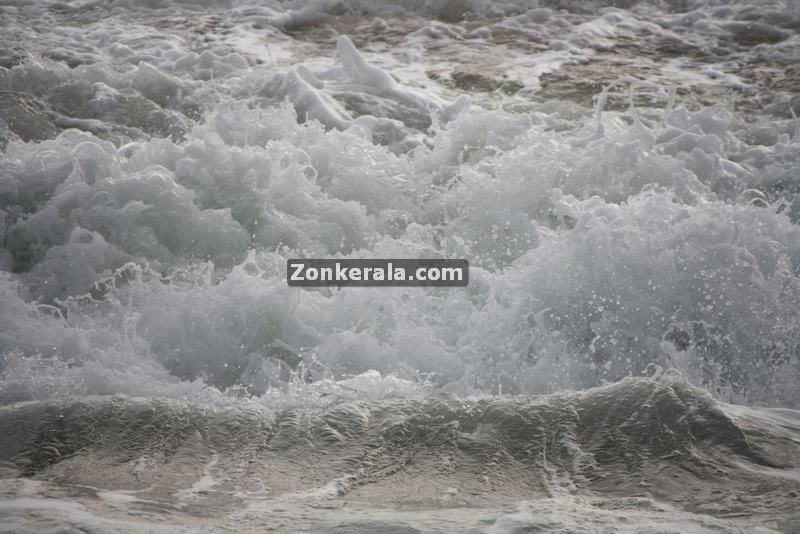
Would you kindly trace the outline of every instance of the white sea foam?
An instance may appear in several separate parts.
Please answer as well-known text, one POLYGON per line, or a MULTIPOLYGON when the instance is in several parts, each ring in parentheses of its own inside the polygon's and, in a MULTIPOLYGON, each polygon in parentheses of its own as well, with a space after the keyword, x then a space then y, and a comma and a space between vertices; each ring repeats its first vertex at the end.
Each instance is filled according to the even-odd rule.
POLYGON ((768 93, 736 73, 735 64, 796 62, 798 7, 782 3, 761 7, 692 3, 684 12, 641 6, 626 11, 578 1, 538 7, 530 2, 414 2, 282 4, 98 2, 68 7, 45 2, 30 7, 5 0, 3 26, 15 43, 0 70, 0 86, 11 98, 0 133, 7 144, 0 162, 0 292, 1 396, 4 402, 79 393, 125 393, 223 400, 248 391, 278 405, 307 394, 311 404, 328 395, 410 395, 437 389, 464 394, 527 393, 586 387, 659 368, 673 368, 727 400, 797 406, 800 299, 800 216, 796 180, 800 165, 796 94, 783 89, 768 93), (466 257, 474 267, 466 290, 398 289, 297 290, 286 287, 281 269, 287 257, 295 255, 353 257, 466 257), (685 40, 701 50, 730 46, 730 53, 718 63, 699 67, 687 56, 649 78, 624 72, 600 97, 595 112, 556 98, 537 102, 543 76, 588 65, 630 39, 654 50, 685 40), (765 104, 745 121, 736 112, 691 101, 691 90, 709 83, 716 89, 756 94, 765 104), (364 32, 386 33, 397 23, 398 35, 384 42, 335 33, 337 16, 364 32), (630 108, 607 105, 608 94, 630 88, 630 108), (465 83, 440 78, 452 66, 470 67, 465 83), (523 88, 513 95, 497 89, 516 77, 523 88), (469 12, 481 23, 468 27, 459 14, 469 12), (52 23, 85 19, 86 26, 52 23), (669 76, 682 92, 670 92, 669 76))

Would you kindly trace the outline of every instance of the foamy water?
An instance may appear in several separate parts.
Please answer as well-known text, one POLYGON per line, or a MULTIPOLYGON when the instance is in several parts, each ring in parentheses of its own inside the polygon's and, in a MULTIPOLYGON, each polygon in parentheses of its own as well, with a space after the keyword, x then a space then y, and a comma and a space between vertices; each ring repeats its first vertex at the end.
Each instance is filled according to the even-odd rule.
MULTIPOLYGON (((56 409, 62 398, 123 394, 117 402, 186 402, 190 411, 255 410, 322 417, 343 402, 371 429, 369 406, 406 401, 435 420, 429 400, 446 394, 471 402, 502 402, 502 395, 600 395, 606 386, 619 398, 604 416, 573 408, 582 417, 605 419, 628 399, 647 404, 649 396, 626 387, 703 388, 718 402, 779 409, 729 416, 743 436, 765 435, 768 461, 757 463, 732 438, 721 441, 741 462, 703 456, 701 463, 736 473, 714 488, 698 483, 697 492, 710 497, 748 480, 735 494, 746 500, 760 483, 778 492, 750 507, 695 507, 671 497, 683 491, 666 481, 609 496, 605 486, 566 460, 540 464, 523 484, 512 463, 531 461, 503 438, 476 447, 494 459, 500 482, 483 481, 486 473, 455 467, 436 484, 407 475, 424 490, 417 503, 392 492, 404 472, 394 449, 385 464, 332 463, 316 472, 312 489, 290 468, 259 489, 247 473, 221 491, 216 480, 246 456, 229 444, 217 449, 211 434, 228 423, 193 423, 173 439, 191 445, 183 463, 171 464, 175 447, 121 452, 119 443, 74 446, 77 467, 29 459, 64 442, 40 436, 49 419, 30 415, 30 435, 15 432, 0 449, 10 474, 32 477, 3 483, 2 517, 37 517, 49 525, 96 523, 100 531, 183 526, 189 529, 261 528, 289 498, 285 520, 268 528, 317 530, 344 524, 391 531, 404 525, 421 531, 555 529, 640 531, 652 520, 659 531, 766 529, 791 531, 799 519, 789 512, 798 474, 787 448, 796 452, 800 383, 800 5, 793 1, 733 2, 459 1, 231 1, 105 0, 74 2, 0 0, 0 398, 7 421, 24 419, 21 405, 56 409), (305 290, 286 286, 285 260, 297 256, 356 258, 467 258, 472 266, 468 288, 360 288, 305 290), (154 516, 142 516, 138 484, 75 478, 94 454, 116 458, 92 472, 172 473, 171 494, 153 488, 154 516), (103 490, 72 498, 51 486, 53 480, 103 490), (217 514, 235 514, 216 524, 198 516, 197 499, 217 514), (383 502, 366 499, 371 484, 386 484, 383 502), (462 497, 480 486, 501 493, 498 498, 462 497), (322 512, 296 503, 310 500, 344 507, 322 512)), ((402 447, 439 458, 485 458, 466 445, 445 453, 413 439, 402 447)), ((606 445, 574 435, 564 447, 595 462, 606 445)), ((676 450, 712 447, 709 436, 694 429, 676 450)), ((637 458, 671 457, 668 451, 632 446, 637 458)), ((628 468, 602 464, 603 479, 614 480, 628 468)), ((75 429, 87 425, 80 410, 66 414, 75 429)), ((349 455, 368 446, 342 435, 349 455)), ((639 444, 646 434, 637 429, 623 438, 639 444)), ((548 423, 560 428, 569 419, 568 410, 548 423)), ((465 420, 450 410, 441 425, 465 420)), ((367 440, 387 440, 383 426, 367 440)), ((412 475, 427 465, 409 459, 412 475)), ((168 412, 165 427, 184 417, 168 412)), ((695 404, 665 409, 675 415, 695 404)))

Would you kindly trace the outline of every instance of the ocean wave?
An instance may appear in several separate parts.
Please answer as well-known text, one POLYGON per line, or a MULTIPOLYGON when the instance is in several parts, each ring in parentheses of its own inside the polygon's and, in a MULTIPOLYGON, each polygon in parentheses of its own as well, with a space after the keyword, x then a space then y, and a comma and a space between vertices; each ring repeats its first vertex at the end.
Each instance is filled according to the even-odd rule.
POLYGON ((383 471, 389 478, 394 468, 414 471, 434 457, 455 456, 462 469, 442 468, 455 477, 480 480, 487 474, 505 471, 525 473, 525 479, 545 481, 561 470, 583 490, 607 483, 606 477, 622 468, 637 482, 672 478, 665 466, 679 466, 702 484, 734 476, 729 470, 747 472, 738 462, 772 469, 793 468, 797 447, 782 437, 786 432, 798 432, 791 419, 783 419, 786 431, 772 435, 773 421, 719 404, 706 392, 679 380, 627 379, 614 384, 577 393, 467 400, 450 395, 434 395, 426 398, 371 401, 334 401, 325 408, 295 408, 271 409, 252 401, 210 405, 158 398, 86 397, 10 405, 0 410, 4 434, 0 460, 25 475, 56 476, 60 471, 81 478, 70 466, 84 462, 97 463, 85 476, 95 477, 98 470, 121 472, 148 457, 150 463, 143 470, 129 471, 128 479, 108 479, 114 486, 141 485, 147 477, 152 483, 175 463, 183 447, 201 447, 225 458, 248 457, 253 467, 269 472, 274 466, 260 458, 293 457, 303 463, 324 460, 340 471, 359 466, 358 484, 369 483, 383 471))

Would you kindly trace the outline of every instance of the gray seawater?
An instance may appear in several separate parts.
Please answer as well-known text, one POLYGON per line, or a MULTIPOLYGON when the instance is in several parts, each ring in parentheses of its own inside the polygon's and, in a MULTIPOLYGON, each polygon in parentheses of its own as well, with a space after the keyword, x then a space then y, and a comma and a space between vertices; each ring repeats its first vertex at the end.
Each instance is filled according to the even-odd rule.
POLYGON ((794 532, 800 530, 800 135, 800 5, 794 1, 384 0, 378 1, 176 0, 0 1, 0 531, 177 532, 794 532), (472 264, 468 288, 288 288, 284 260, 296 257, 465 257, 472 264))
POLYGON ((533 531, 668 532, 795 531, 800 525, 797 513, 800 418, 795 410, 758 410, 722 405, 703 391, 682 382, 660 384, 648 379, 627 379, 612 385, 569 394, 465 400, 453 395, 437 395, 421 400, 349 401, 328 407, 273 410, 256 401, 214 406, 162 398, 84 397, 18 404, 0 409, 0 455, 5 461, 0 512, 9 531, 44 528, 126 532, 174 530, 358 532, 529 532, 533 531))

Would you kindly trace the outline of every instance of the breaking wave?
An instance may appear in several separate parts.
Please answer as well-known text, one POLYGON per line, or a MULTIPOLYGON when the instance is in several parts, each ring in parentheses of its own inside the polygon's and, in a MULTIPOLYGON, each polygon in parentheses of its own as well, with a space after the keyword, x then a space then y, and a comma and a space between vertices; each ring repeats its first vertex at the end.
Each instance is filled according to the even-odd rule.
POLYGON ((796 532, 800 428, 800 270, 800 3, 789 1, 391 0, 371 1, 185 0, 0 0, 0 524, 9 531, 188 532, 204 531, 421 532, 796 532), (289 288, 284 278, 287 257, 469 259, 471 270, 466 288, 289 288))
POLYGON ((0 70, 3 157, 0 163, 0 398, 4 402, 81 394, 162 395, 208 401, 255 395, 271 402, 321 398, 326 387, 379 398, 384 395, 538 393, 590 387, 634 376, 677 372, 725 401, 797 407, 800 353, 800 237, 796 179, 800 168, 795 93, 770 70, 773 90, 688 59, 705 81, 659 74, 645 81, 623 74, 586 89, 597 104, 581 107, 582 93, 552 97, 566 82, 560 77, 602 60, 610 44, 641 36, 642 57, 687 35, 701 40, 697 19, 713 21, 715 44, 745 64, 786 68, 797 48, 797 10, 791 2, 757 10, 744 4, 656 4, 624 10, 587 2, 546 5, 437 2, 297 5, 230 2, 230 11, 182 11, 186 4, 113 2, 21 5, 3 1, 5 53, 0 70), (345 291, 303 291, 286 287, 282 267, 287 256, 464 257, 473 265, 466 290, 349 288, 345 291), (347 20, 354 36, 384 34, 399 14, 432 17, 415 32, 400 26, 393 47, 430 70, 423 76, 402 66, 397 56, 335 32, 347 20), (511 57, 506 75, 474 70, 440 74, 456 63, 468 66, 474 46, 511 57), (759 92, 759 105, 732 112, 703 99, 724 94, 744 101, 759 92), (476 27, 438 18, 437 11, 476 13, 476 27), (537 52, 530 48, 533 37, 552 42, 537 52), (647 14, 665 7, 651 24, 647 14))

